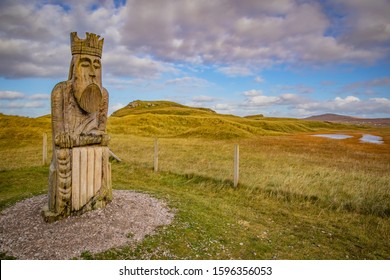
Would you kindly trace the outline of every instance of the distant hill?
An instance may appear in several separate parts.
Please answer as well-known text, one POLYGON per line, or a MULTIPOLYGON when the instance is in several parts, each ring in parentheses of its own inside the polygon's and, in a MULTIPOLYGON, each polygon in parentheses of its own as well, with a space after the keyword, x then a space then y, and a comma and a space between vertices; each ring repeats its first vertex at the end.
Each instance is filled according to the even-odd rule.
POLYGON ((256 115, 249 115, 244 117, 244 118, 256 120, 262 120, 264 119, 264 115, 262 114, 258 114, 256 115))
POLYGON ((168 101, 145 101, 137 100, 130 103, 123 108, 115 112, 110 116, 108 126, 109 133, 120 134, 129 134, 146 136, 151 137, 194 137, 218 139, 224 139, 248 137, 256 135, 275 135, 283 133, 306 132, 314 131, 327 128, 334 129, 346 126, 315 121, 309 121, 294 119, 269 118, 258 115, 245 118, 236 116, 219 114, 210 109, 191 107, 168 101))
POLYGON ((186 106, 181 104, 169 101, 145 101, 138 100, 131 102, 125 107, 114 112, 111 116, 118 117, 129 115, 142 114, 146 113, 155 114, 183 115, 195 115, 212 114, 216 114, 216 112, 210 109, 204 108, 199 108, 186 106))
POLYGON ((390 126, 390 118, 360 118, 342 115, 334 114, 321 114, 323 115, 312 116, 304 119, 308 120, 321 121, 339 123, 360 125, 381 126, 390 126))

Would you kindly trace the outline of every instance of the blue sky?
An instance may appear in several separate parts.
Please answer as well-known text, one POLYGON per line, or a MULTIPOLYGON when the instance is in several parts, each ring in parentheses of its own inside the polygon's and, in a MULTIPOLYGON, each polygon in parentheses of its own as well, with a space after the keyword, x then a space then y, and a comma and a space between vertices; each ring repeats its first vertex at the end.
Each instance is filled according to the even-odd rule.
POLYGON ((93 32, 105 38, 102 58, 103 74, 103 84, 110 93, 110 113, 137 99, 146 100, 168 100, 191 106, 210 108, 220 113, 240 115, 263 114, 267 116, 294 117, 298 118, 327 113, 333 113, 364 117, 390 117, 390 2, 386 0, 330 0, 326 1, 286 0, 271 1, 261 0, 184 0, 180 1, 158 0, 145 1, 105 0, 68 1, 32 0, 1 0, 0 8, 0 113, 35 117, 50 113, 50 93, 55 84, 66 79, 71 58, 69 39, 70 32, 77 31, 80 38, 85 38, 85 32, 93 32))

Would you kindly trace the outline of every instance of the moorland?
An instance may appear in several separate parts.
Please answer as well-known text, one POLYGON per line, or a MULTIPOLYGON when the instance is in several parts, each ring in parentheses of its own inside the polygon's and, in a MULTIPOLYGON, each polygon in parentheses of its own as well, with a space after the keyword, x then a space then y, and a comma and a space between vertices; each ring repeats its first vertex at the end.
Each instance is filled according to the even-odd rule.
MULTIPOLYGON (((244 118, 235 116, 218 114, 209 109, 188 107, 171 102, 161 101, 135 101, 110 116, 107 130, 111 137, 110 148, 122 161, 112 161, 113 188, 143 192, 166 201, 176 214, 173 224, 159 229, 134 247, 115 248, 98 254, 84 253, 79 258, 92 259, 390 259, 390 128, 285 118, 270 118, 259 115, 244 118), (237 187, 233 187, 233 150, 236 143, 240 148, 240 179, 237 187), (366 133, 381 136, 385 144, 360 143, 359 138, 366 133), (354 136, 348 139, 338 140, 314 137, 317 133, 342 133, 354 136), (159 172, 153 171, 153 144, 157 137, 159 145, 159 172)), ((42 134, 47 133, 50 141, 50 116, 31 118, 0 114, 0 211, 23 199, 48 192, 48 165, 42 165, 42 134)), ((12 257, 0 252, 1 259, 12 257)))

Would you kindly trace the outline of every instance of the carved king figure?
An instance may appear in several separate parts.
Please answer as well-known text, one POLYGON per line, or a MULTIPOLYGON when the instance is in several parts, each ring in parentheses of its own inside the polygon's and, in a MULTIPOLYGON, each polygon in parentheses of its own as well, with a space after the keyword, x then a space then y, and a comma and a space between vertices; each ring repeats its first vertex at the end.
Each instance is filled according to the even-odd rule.
POLYGON ((70 66, 68 80, 58 83, 54 88, 51 95, 53 155, 50 167, 48 204, 43 210, 43 215, 46 221, 51 222, 68 216, 103 207, 112 200, 111 177, 111 169, 109 161, 109 151, 108 147, 109 137, 106 133, 106 129, 108 105, 108 91, 102 87, 101 70, 101 58, 104 39, 92 33, 86 33, 86 39, 80 39, 75 32, 71 32, 70 37, 72 58, 70 66))

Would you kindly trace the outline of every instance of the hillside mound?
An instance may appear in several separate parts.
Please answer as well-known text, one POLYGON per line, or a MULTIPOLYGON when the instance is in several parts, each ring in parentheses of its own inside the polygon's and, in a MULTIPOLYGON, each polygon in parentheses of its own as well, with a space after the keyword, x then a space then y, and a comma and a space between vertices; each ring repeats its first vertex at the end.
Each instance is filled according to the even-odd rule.
POLYGON ((169 101, 145 101, 137 100, 132 102, 131 102, 125 107, 114 112, 111 116, 116 117, 121 117, 129 115, 146 114, 144 113, 157 114, 180 115, 204 115, 217 114, 213 110, 205 108, 198 108, 186 106, 181 104, 169 101))
POLYGON ((314 131, 320 128, 336 128, 342 125, 319 122, 291 119, 268 118, 259 115, 245 118, 236 116, 219 114, 210 109, 185 106, 177 103, 166 101, 142 101, 138 100, 130 103, 125 107, 113 113, 109 119, 109 133, 120 134, 129 134, 152 137, 193 137, 219 139, 244 138, 256 135, 274 135, 283 133, 306 132, 314 131))

